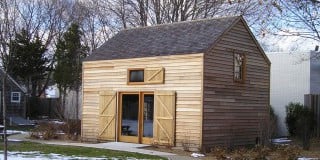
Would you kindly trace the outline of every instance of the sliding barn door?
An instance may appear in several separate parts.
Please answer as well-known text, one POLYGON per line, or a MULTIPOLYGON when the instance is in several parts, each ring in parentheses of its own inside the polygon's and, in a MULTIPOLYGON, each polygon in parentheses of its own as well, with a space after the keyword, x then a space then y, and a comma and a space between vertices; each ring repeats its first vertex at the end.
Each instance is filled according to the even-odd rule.
POLYGON ((170 146, 174 146, 175 134, 175 92, 173 91, 155 91, 154 95, 155 97, 155 101, 154 122, 154 126, 153 131, 154 129, 154 134, 153 138, 154 140, 154 144, 165 145, 170 146))
POLYGON ((115 139, 116 128, 115 125, 116 119, 115 121, 116 111, 116 92, 112 91, 101 91, 99 94, 99 135, 98 135, 100 140, 110 140, 114 141, 115 139))

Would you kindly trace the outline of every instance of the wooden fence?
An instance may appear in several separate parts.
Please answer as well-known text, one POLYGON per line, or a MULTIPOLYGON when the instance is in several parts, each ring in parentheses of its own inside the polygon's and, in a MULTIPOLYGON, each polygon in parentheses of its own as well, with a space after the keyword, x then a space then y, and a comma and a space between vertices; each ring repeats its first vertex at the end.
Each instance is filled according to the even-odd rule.
POLYGON ((313 110, 316 122, 315 135, 318 137, 320 137, 320 94, 305 94, 304 97, 304 105, 309 107, 313 110))
MULTIPOLYGON (((58 118, 58 107, 59 103, 57 98, 50 98, 52 99, 35 97, 33 98, 29 98, 29 104, 30 106, 28 110, 28 116, 35 118, 42 116, 45 116, 51 118, 58 118)), ((76 92, 71 90, 70 92, 69 90, 65 100, 66 101, 63 116, 69 119, 81 119, 81 112, 82 106, 81 108, 82 100, 82 95, 81 93, 77 96, 76 92), (78 108, 76 108, 77 104, 79 105, 78 108)))
POLYGON ((29 116, 34 117, 32 118, 37 118, 45 116, 45 117, 52 118, 58 118, 57 115, 57 111, 58 99, 56 98, 48 99, 44 98, 40 98, 37 97, 33 98, 29 98, 30 107, 29 116))

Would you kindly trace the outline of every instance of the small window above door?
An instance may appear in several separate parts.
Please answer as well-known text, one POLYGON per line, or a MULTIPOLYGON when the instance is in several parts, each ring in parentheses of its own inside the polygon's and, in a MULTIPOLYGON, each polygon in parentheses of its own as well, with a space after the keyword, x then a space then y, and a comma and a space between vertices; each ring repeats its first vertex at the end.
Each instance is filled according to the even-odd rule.
POLYGON ((140 84, 163 84, 164 82, 164 68, 162 67, 153 68, 145 67, 147 68, 142 68, 128 69, 127 76, 127 84, 131 85, 140 84))
POLYGON ((144 69, 137 69, 135 70, 129 70, 129 82, 144 82, 144 69))
POLYGON ((143 84, 144 82, 144 69, 128 69, 128 84, 143 84))

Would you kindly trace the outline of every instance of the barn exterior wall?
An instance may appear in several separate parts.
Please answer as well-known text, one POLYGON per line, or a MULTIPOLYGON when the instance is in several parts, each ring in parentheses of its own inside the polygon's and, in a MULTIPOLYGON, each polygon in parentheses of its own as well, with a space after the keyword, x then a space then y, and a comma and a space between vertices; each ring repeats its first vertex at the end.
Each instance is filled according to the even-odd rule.
POLYGON ((204 89, 203 112, 203 141, 204 149, 210 148, 216 145, 221 145, 228 146, 254 144, 256 141, 256 137, 260 137, 264 128, 265 121, 269 108, 269 91, 270 69, 268 60, 257 46, 254 40, 241 20, 226 33, 222 37, 208 53, 204 56, 204 89), (240 53, 244 53, 246 57, 246 65, 245 80, 243 83, 234 81, 234 77, 233 73, 234 67, 234 52, 240 53))
POLYGON ((84 140, 97 141, 99 116, 99 91, 110 90, 118 92, 139 91, 150 91, 161 90, 176 91, 176 112, 175 141, 177 147, 183 147, 187 146, 191 148, 201 148, 202 108, 202 95, 203 73, 203 53, 198 54, 177 55, 142 58, 112 60, 90 61, 83 63, 83 97, 82 120, 82 139, 84 140), (163 67, 165 70, 165 80, 164 84, 132 85, 127 85, 127 68, 144 68, 146 67, 163 67))

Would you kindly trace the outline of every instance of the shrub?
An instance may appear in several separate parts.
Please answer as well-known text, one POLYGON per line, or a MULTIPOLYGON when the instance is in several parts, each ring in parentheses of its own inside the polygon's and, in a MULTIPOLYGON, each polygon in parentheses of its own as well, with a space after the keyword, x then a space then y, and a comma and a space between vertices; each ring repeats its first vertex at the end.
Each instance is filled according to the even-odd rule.
POLYGON ((265 146, 256 146, 253 150, 253 155, 251 156, 254 156, 254 159, 265 160, 266 160, 269 155, 270 155, 271 149, 265 146))
POLYGON ((273 107, 270 105, 269 115, 270 117, 270 127, 271 137, 275 137, 276 135, 277 130, 277 126, 278 118, 274 111, 273 107))
POLYGON ((39 123, 31 132, 30 136, 33 138, 42 139, 49 140, 47 139, 67 138, 73 140, 77 140, 81 132, 81 121, 79 120, 67 120, 67 122, 63 122, 49 121, 39 123), (61 136, 62 134, 62 138, 61 136))
POLYGON ((286 123, 288 130, 290 136, 296 136, 297 134, 297 122, 299 118, 300 114, 302 111, 304 107, 302 104, 298 103, 294 103, 290 102, 286 107, 286 123))
POLYGON ((55 134, 57 130, 57 126, 54 124, 46 122, 41 122, 43 123, 39 123, 39 125, 38 125, 32 130, 31 131, 30 135, 32 138, 41 139, 50 140, 48 139, 53 139, 57 138, 56 134, 55 134))
POLYGON ((314 115, 312 111, 308 108, 304 108, 301 112, 299 117, 296 123, 298 124, 296 124, 299 129, 297 132, 297 133, 299 137, 302 141, 303 145, 303 149, 308 150, 310 147, 310 143, 311 135, 313 131, 315 124, 314 115))
POLYGON ((278 151, 278 156, 280 156, 284 159, 290 160, 294 160, 298 158, 301 154, 301 150, 300 147, 293 145, 288 145, 286 146, 278 146, 276 150, 277 153, 278 151))
POLYGON ((286 107, 287 116, 286 117, 286 122, 290 136, 297 136, 302 140, 303 144, 303 149, 309 149, 310 145, 310 143, 311 135, 315 125, 314 115, 311 109, 308 108, 299 103, 289 103, 286 107))
POLYGON ((215 147, 211 149, 211 153, 218 159, 227 159, 228 158, 227 153, 227 149, 222 147, 215 147))
POLYGON ((67 135, 69 139, 73 140, 77 140, 78 136, 79 134, 80 136, 81 130, 81 120, 67 120, 67 122, 61 126, 61 130, 67 135))

